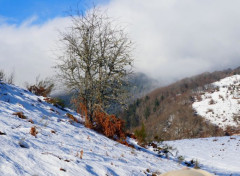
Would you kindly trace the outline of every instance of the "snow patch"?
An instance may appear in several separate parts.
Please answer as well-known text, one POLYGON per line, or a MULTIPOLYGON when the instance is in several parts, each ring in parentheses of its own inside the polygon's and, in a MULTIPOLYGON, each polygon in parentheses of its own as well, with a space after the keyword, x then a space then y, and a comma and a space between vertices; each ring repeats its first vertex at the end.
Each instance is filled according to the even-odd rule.
POLYGON ((201 95, 201 101, 195 102, 193 103, 192 107, 196 110, 197 114, 198 114, 208 120, 212 123, 217 125, 224 129, 228 126, 232 126, 237 127, 240 125, 240 75, 232 75, 234 76, 227 77, 211 84, 214 88, 214 90, 212 91, 206 92, 201 95))

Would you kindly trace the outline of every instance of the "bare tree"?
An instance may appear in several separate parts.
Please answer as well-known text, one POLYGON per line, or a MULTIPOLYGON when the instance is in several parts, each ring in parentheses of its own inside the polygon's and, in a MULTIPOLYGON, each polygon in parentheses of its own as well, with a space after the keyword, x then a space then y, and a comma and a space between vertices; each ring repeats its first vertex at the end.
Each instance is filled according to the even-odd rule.
POLYGON ((59 70, 59 75, 64 81, 69 88, 77 90, 79 99, 78 100, 86 106, 90 120, 93 121, 92 117, 95 105, 101 106, 105 110, 112 104, 117 103, 125 106, 127 98, 126 96, 127 90, 123 87, 126 83, 126 78, 132 71, 132 64, 133 60, 131 57, 132 43, 127 35, 121 27, 115 24, 115 22, 111 19, 100 9, 95 7, 84 15, 77 11, 76 15, 71 15, 72 25, 66 32, 61 33, 61 41, 64 46, 63 49, 63 55, 59 57, 60 63, 56 66, 59 70))

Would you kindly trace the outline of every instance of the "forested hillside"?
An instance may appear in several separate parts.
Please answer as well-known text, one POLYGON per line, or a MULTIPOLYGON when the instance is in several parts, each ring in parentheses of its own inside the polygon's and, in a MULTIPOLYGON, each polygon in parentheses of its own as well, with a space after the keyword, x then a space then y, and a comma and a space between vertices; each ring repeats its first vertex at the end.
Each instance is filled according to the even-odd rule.
POLYGON ((192 107, 193 102, 197 101, 199 94, 206 91, 210 91, 213 87, 210 83, 216 82, 223 78, 240 73, 240 67, 235 69, 231 69, 209 73, 204 73, 190 78, 186 78, 168 86, 159 88, 155 90, 143 97, 136 100, 130 105, 128 109, 120 114, 120 117, 126 121, 126 128, 132 132, 142 129, 146 132, 146 140, 164 140, 201 137, 218 136, 225 135, 227 132, 215 125, 207 121, 199 115, 197 113, 192 107))

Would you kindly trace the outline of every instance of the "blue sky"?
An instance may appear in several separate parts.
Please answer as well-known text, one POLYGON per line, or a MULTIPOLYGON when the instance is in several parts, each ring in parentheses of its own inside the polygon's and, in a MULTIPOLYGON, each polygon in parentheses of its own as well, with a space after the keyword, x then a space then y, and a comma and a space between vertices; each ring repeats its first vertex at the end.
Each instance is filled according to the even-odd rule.
POLYGON ((74 8, 78 5, 81 10, 85 10, 87 8, 91 7, 93 3, 97 4, 101 3, 102 4, 108 2, 108 0, 99 0, 95 1, 87 0, 0 0, 0 18, 6 23, 11 24, 15 24, 19 25, 20 24, 24 21, 29 19, 30 18, 34 17, 37 19, 33 22, 36 23, 42 23, 46 21, 55 17, 61 17, 66 15, 66 11, 70 9, 70 8, 74 8))

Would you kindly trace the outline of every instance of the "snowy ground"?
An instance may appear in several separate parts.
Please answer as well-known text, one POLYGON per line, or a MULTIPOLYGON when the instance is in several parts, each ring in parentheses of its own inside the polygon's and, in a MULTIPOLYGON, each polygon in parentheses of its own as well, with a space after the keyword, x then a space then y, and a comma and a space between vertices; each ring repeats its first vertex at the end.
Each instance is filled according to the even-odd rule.
MULTIPOLYGON (((177 169, 183 167, 175 162, 170 160, 160 158, 155 155, 150 153, 129 148, 105 137, 91 130, 87 129, 81 124, 70 122, 66 115, 67 112, 59 109, 43 101, 43 97, 38 97, 20 88, 0 83, 0 142, 1 146, 0 151, 0 176, 25 175, 37 175, 41 176, 54 175, 69 175, 73 176, 101 175, 137 175, 146 175, 146 170, 149 169, 151 173, 157 171, 162 173, 171 170, 177 169), (38 132, 37 137, 30 135, 30 129, 35 125, 38 132), (23 112, 27 119, 22 119, 12 114, 16 112, 23 112), (30 123, 28 119, 32 119, 34 124, 30 123), (24 146, 28 148, 22 148, 20 144, 24 146), (82 152, 82 160, 81 157, 81 150, 82 152)), ((68 110, 72 114, 81 119, 77 114, 68 110)))
POLYGON ((219 81, 212 84, 216 89, 212 92, 207 92, 200 96, 202 100, 201 100, 197 102, 193 103, 193 107, 196 111, 197 113, 203 117, 204 117, 212 123, 217 125, 223 128, 224 130, 227 126, 231 126, 238 127, 240 124, 240 75, 232 75, 234 76, 227 77, 219 81))
POLYGON ((178 152, 178 156, 184 156, 185 160, 189 161, 193 159, 198 160, 202 169, 209 171, 218 175, 225 176, 240 176, 240 136, 230 136, 226 137, 218 137, 199 139, 189 139, 173 141, 164 142, 164 144, 167 144, 176 148, 178 152))
MULTIPOLYGON (((81 120, 81 117, 71 110, 64 111, 43 101, 43 97, 38 97, 27 91, 14 86, 0 83, 0 142, 1 146, 0 151, 0 176, 31 175, 45 176, 50 175, 66 175, 77 176, 98 175, 109 176, 113 175, 128 176, 150 175, 154 172, 158 172, 163 173, 167 171, 183 168, 184 165, 178 164, 176 158, 165 159, 160 157, 155 153, 150 150, 144 149, 140 151, 130 148, 109 139, 91 130, 87 129, 81 124, 71 122, 65 113, 69 113, 81 120), (30 134, 30 130, 34 125, 38 132, 36 138, 30 134), (12 113, 22 112, 28 119, 22 119, 12 113), (34 124, 28 122, 31 118, 34 124), (20 144, 26 147, 22 148, 20 144)), ((227 176, 240 176, 240 136, 234 136, 234 138, 227 137, 202 139, 171 141, 165 143, 175 146, 179 151, 179 155, 184 155, 186 160, 196 159, 200 162, 200 166, 210 172, 218 175, 227 176)), ((130 140, 133 144, 136 141, 130 140)))

